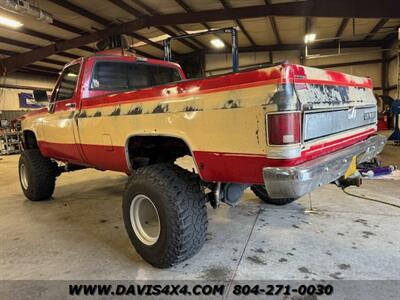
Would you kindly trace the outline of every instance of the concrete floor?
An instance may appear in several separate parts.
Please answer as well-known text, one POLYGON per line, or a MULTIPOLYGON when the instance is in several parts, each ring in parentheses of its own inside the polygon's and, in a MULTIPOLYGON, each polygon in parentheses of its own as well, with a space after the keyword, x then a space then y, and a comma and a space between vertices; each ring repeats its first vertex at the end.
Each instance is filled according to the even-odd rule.
MULTIPOLYGON (((1 157, 0 167, 0 279, 188 279, 223 279, 228 280, 259 279, 298 279, 400 279, 400 209, 348 196, 333 185, 327 185, 312 193, 312 203, 317 212, 312 214, 305 212, 309 207, 309 196, 284 207, 276 207, 262 203, 250 191, 246 191, 243 200, 236 209, 224 205, 216 210, 209 208, 209 226, 207 241, 202 250, 193 258, 171 269, 157 270, 143 261, 130 244, 121 219, 121 195, 127 178, 124 174, 86 170, 65 174, 58 178, 53 201, 34 203, 25 199, 20 189, 17 172, 18 155, 1 157)), ((400 204, 400 182, 393 180, 367 180, 361 188, 350 188, 352 192, 400 204)), ((400 147, 387 145, 383 154, 384 162, 400 164, 400 147)), ((184 160, 183 164, 187 166, 190 162, 184 160)))

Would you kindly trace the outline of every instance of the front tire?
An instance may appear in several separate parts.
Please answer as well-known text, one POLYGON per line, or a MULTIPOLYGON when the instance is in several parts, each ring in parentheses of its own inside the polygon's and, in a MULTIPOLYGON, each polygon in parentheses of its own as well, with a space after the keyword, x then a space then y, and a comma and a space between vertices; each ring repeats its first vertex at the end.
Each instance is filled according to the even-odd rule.
POLYGON ((19 176, 21 187, 25 196, 32 201, 41 201, 50 199, 55 189, 56 171, 56 164, 48 158, 43 157, 38 149, 30 149, 22 151, 19 161, 19 176))
POLYGON ((208 222, 205 195, 201 190, 199 182, 195 175, 175 165, 169 164, 155 164, 136 170, 128 181, 123 198, 123 217, 126 229, 132 244, 145 261, 158 268, 168 268, 191 257, 199 251, 204 244, 208 222))
POLYGON ((291 198, 286 198, 274 199, 270 198, 267 191, 265 187, 261 185, 253 185, 252 184, 251 189, 255 195, 265 203, 280 206, 285 205, 292 202, 296 200, 297 199, 291 198))

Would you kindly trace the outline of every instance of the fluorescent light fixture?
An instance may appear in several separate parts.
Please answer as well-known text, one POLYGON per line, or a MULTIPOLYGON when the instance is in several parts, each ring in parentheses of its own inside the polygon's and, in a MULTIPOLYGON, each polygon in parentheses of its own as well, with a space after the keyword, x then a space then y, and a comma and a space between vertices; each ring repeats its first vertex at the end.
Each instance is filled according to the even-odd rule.
POLYGON ((1 17, 0 15, 0 24, 9 27, 14 28, 18 28, 22 26, 23 26, 23 24, 15 20, 10 19, 5 17, 1 17))
POLYGON ((224 42, 220 39, 214 39, 209 42, 216 48, 221 48, 225 47, 225 46, 224 42))
POLYGON ((304 37, 304 41, 306 44, 314 42, 316 38, 316 34, 312 33, 308 34, 307 33, 304 37))

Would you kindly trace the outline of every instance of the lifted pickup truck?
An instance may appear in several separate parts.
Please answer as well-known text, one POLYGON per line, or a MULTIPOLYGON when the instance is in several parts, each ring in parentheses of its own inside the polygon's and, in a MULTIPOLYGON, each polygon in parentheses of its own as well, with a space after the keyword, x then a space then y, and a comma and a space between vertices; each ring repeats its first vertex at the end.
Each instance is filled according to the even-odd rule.
POLYGON ((321 185, 337 181, 352 174, 355 164, 372 159, 383 149, 385 138, 376 134, 376 103, 370 79, 290 64, 281 64, 272 67, 248 70, 199 80, 187 80, 180 66, 174 63, 146 58, 110 50, 76 60, 65 66, 52 93, 48 107, 25 115, 22 121, 23 149, 19 164, 20 183, 25 196, 32 201, 47 200, 53 195, 56 177, 63 172, 81 169, 86 167, 123 172, 130 175, 123 197, 123 217, 127 232, 138 253, 148 262, 157 267, 165 268, 191 257, 203 246, 207 227, 206 201, 217 207, 221 201, 234 206, 238 202, 246 188, 251 186, 256 195, 267 203, 286 204, 312 191, 321 185), (195 162, 196 170, 189 172, 175 165, 175 159, 190 154, 195 162))

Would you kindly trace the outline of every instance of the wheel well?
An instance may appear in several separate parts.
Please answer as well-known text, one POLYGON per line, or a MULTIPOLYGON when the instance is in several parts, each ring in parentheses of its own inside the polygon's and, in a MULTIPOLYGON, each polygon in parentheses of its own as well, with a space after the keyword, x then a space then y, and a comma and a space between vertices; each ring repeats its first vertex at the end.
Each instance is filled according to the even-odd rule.
POLYGON ((133 169, 157 163, 174 162, 177 158, 192 154, 188 146, 182 139, 173 137, 161 136, 132 136, 127 143, 127 152, 129 156, 129 161, 133 169))
POLYGON ((23 132, 23 145, 25 149, 38 149, 38 145, 36 137, 34 132, 29 130, 27 130, 23 132))

